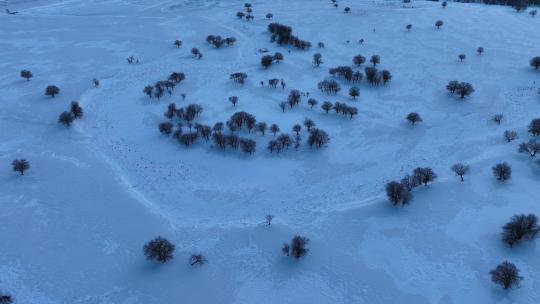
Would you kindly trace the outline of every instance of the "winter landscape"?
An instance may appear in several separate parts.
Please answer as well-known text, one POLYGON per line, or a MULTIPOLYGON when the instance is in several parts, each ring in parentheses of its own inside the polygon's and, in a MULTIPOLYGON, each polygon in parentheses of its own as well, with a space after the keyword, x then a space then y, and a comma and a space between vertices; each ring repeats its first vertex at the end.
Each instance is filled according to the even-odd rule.
POLYGON ((497 4, 420 1, 302 0, 77 0, 0 0, 0 91, 0 304, 219 303, 540 303, 539 215, 540 189, 540 19, 534 2, 507 1, 497 4))

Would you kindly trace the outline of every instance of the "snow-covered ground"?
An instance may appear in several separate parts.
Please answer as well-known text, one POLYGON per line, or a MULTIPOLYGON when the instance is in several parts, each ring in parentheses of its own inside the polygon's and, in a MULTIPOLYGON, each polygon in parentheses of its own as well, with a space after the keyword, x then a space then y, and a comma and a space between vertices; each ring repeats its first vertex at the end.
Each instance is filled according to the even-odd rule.
POLYGON ((12 293, 17 303, 437 303, 540 303, 540 248, 533 242, 509 249, 500 242, 500 227, 515 213, 540 213, 540 168, 526 155, 517 153, 518 142, 529 139, 527 123, 540 115, 539 85, 540 73, 528 67, 529 58, 540 55, 540 20, 504 7, 451 3, 445 10, 436 2, 417 1, 405 9, 399 1, 342 1, 337 11, 325 0, 253 0, 254 22, 236 19, 245 2, 229 0, 2 0, 0 6, 20 11, 19 15, 0 15, 0 243, 0 291, 12 293), (205 109, 198 121, 207 124, 225 120, 236 111, 252 112, 260 122, 277 123, 285 133, 308 117, 330 134, 331 143, 319 151, 305 146, 275 155, 264 149, 273 135, 248 135, 257 140, 257 151, 252 157, 237 151, 221 151, 202 141, 187 149, 156 130, 170 101, 180 106, 198 102, 205 109), (381 56, 381 68, 390 70, 394 77, 388 86, 374 87, 360 83, 361 95, 355 102, 347 96, 348 83, 336 97, 319 93, 316 83, 328 77, 328 67, 350 65, 353 55, 381 56), (439 176, 435 184, 416 190, 413 204, 404 208, 391 207, 384 194, 384 185, 419 166, 431 166, 439 176), (282 113, 278 105, 292 88, 308 92, 321 103, 325 100, 347 102, 360 110, 353 120, 308 107, 305 97, 299 107, 282 113), (279 23, 291 25, 298 36, 315 44, 322 40, 327 48, 302 51, 270 44, 264 15, 270 11, 279 23), (518 266, 524 279, 521 288, 507 292, 491 283, 488 272, 506 258, 518 266), (142 244, 160 234, 178 245, 174 261, 160 266, 144 259, 142 244), (166 78, 173 71, 186 73, 186 81, 159 102, 141 93, 146 85, 166 78), (281 244, 297 234, 311 238, 308 257, 295 262, 280 253, 281 244), (72 99, 81 102, 86 116, 68 129, 55 122, 60 112, 67 110, 72 99), (446 93, 445 84, 453 79, 471 82, 477 91, 463 101, 446 93), (514 177, 506 184, 495 181, 490 168, 501 160, 511 163, 514 177), (265 70, 260 67, 259 47, 284 53, 285 60, 265 70), (204 41, 208 34, 236 37, 236 45, 216 50, 204 41), (28 158, 32 167, 23 177, 11 171, 10 163, 15 158, 28 158), (458 161, 472 166, 463 183, 448 169, 458 161), (285 90, 259 86, 259 81, 281 77, 288 83, 285 90), (192 252, 203 252, 209 262, 201 267, 189 267, 188 258, 192 252), (413 128, 403 119, 410 111, 418 111, 425 120, 413 128), (249 77, 244 86, 234 85, 227 75, 245 71, 249 77), (522 139, 507 144, 501 136, 505 129, 517 130, 522 139), (52 100, 42 94, 50 83, 61 87, 61 94, 52 100), (325 64, 315 69, 311 63, 313 53, 321 52, 325 64), (35 77, 28 82, 17 76, 22 69, 30 69, 35 77), (189 52, 195 46, 205 54, 202 60, 194 59, 189 52), (500 127, 489 120, 492 114, 505 114, 500 127), (275 220, 269 228, 263 224, 265 214, 274 214, 275 220), (140 59, 140 64, 127 65, 125 58, 132 55, 140 59), (230 95, 240 96, 236 109, 227 100, 230 95), (93 77, 102 80, 99 89, 90 84, 93 77), (173 46, 175 38, 184 41, 180 50, 173 46), (475 51, 480 45, 487 51, 479 57, 475 51), (446 24, 439 30, 433 24, 439 19, 446 24), (463 63, 456 58, 462 52, 468 56, 463 63), (353 12, 344 15, 342 8, 348 5, 353 12))

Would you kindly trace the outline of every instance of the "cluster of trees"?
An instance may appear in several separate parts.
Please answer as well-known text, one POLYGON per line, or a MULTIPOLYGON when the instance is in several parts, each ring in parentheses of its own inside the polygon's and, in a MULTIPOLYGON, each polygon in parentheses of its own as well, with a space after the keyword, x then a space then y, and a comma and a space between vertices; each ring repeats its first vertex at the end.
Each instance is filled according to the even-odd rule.
POLYGON ((302 96, 301 92, 295 89, 291 90, 287 98, 287 102, 281 102, 279 105, 283 112, 285 111, 287 105, 289 105, 290 109, 291 109, 300 104, 301 100, 301 96, 302 96))
POLYGON ((411 191, 416 187, 422 185, 426 186, 437 178, 437 174, 429 167, 419 167, 415 169, 411 175, 407 174, 401 181, 392 181, 386 184, 386 193, 389 200, 394 206, 401 205, 403 206, 409 204, 412 200, 413 197, 411 191))
POLYGON ((347 105, 346 103, 336 102, 332 104, 332 103, 328 101, 324 101, 321 107, 327 114, 330 110, 334 109, 336 113, 340 113, 344 115, 345 116, 349 116, 352 120, 353 116, 354 116, 358 114, 358 110, 356 107, 347 105))
POLYGON ((58 122, 67 126, 71 125, 75 119, 79 119, 82 118, 84 113, 82 108, 77 101, 72 101, 71 104, 70 111, 65 111, 60 114, 58 118, 58 122))
POLYGON ((453 80, 448 83, 446 87, 447 91, 451 93, 451 94, 455 94, 459 95, 462 99, 470 95, 475 92, 475 91, 473 87, 470 83, 464 82, 460 82, 456 80, 453 80))
POLYGON ((266 69, 271 66, 274 62, 278 63, 285 58, 282 53, 278 52, 277 52, 273 55, 266 55, 261 58, 261 65, 266 69))
POLYGON ((298 236, 294 236, 290 243, 284 243, 282 247, 282 253, 287 256, 297 259, 304 257, 309 251, 310 250, 306 247, 309 243, 309 238, 300 236, 296 235, 298 236))
POLYGON ((248 76, 246 73, 241 72, 238 72, 230 74, 230 79, 237 83, 244 84, 246 78, 247 80, 248 76))
POLYGON ((333 76, 334 77, 336 76, 345 80, 349 82, 357 82, 362 80, 363 78, 363 74, 359 71, 353 71, 351 67, 345 66, 337 66, 339 67, 331 68, 329 70, 329 74, 333 76))
MULTIPOLYGON (((247 22, 254 19, 254 17, 251 13, 253 12, 252 4, 250 3, 245 3, 244 6, 246 13, 245 13, 241 11, 237 12, 236 16, 240 19, 242 19, 244 16, 247 22)), ((272 14, 268 14, 266 15, 267 19, 271 19, 272 18, 272 14)))
POLYGON ((365 70, 366 79, 371 85, 378 86, 381 82, 382 79, 383 84, 387 84, 392 78, 392 74, 387 70, 378 71, 375 67, 366 67, 365 70))
POLYGON ((286 84, 283 79, 282 79, 273 78, 268 80, 268 85, 271 87, 276 88, 279 84, 284 89, 286 86, 286 84))
POLYGON ((256 143, 254 140, 247 138, 242 138, 233 133, 227 135, 221 132, 217 132, 215 131, 212 136, 215 145, 221 149, 225 149, 228 147, 238 151, 238 147, 245 153, 249 154, 253 154, 256 150, 256 143))
MULTIPOLYGON (((281 150, 287 149, 293 144, 293 140, 289 134, 282 133, 284 134, 281 134, 275 139, 268 142, 267 148, 271 153, 275 151, 278 152, 283 151, 281 150)), ((301 137, 297 134, 295 137, 294 142, 296 150, 300 145, 301 137)))
POLYGON ((311 48, 311 42, 300 39, 292 34, 293 30, 292 27, 278 23, 270 23, 268 26, 268 30, 272 35, 271 41, 276 42, 280 45, 284 45, 287 44, 303 50, 311 48))
POLYGON ((318 85, 319 90, 320 90, 323 92, 328 93, 337 94, 341 89, 340 85, 334 80, 324 80, 318 83, 318 85))
MULTIPOLYGON (((156 261, 162 263, 168 262, 174 258, 175 245, 166 239, 160 236, 150 241, 143 246, 143 252, 145 256, 148 260, 156 261)), ((195 253, 190 256, 190 262, 189 262, 191 266, 197 265, 202 265, 206 262, 206 258, 200 253, 195 253)))
POLYGON ((206 37, 206 41, 210 44, 213 45, 217 48, 221 48, 224 45, 228 46, 232 45, 236 42, 236 38, 232 37, 223 38, 219 35, 209 35, 206 37))
POLYGON ((173 93, 175 86, 181 83, 186 78, 184 73, 178 72, 174 72, 170 74, 167 80, 162 81, 158 81, 155 85, 148 85, 143 89, 143 93, 150 98, 154 97, 159 100, 163 95, 166 90, 169 95, 173 93))
POLYGON ((22 175, 24 175, 24 172, 28 170, 30 167, 30 166, 29 162, 25 159, 16 159, 12 161, 12 169, 14 172, 18 172, 22 175))
POLYGON ((520 144, 519 147, 518 151, 521 153, 528 153, 531 157, 535 157, 537 153, 540 153, 540 142, 539 144, 536 140, 532 139, 532 140, 520 144))

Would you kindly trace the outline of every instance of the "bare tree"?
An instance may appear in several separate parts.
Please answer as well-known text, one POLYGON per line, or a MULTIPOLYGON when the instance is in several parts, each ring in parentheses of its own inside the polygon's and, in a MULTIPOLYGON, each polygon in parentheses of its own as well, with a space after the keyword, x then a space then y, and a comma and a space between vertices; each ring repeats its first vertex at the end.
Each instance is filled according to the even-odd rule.
POLYGON ((460 54, 459 53, 458 58, 461 62, 466 59, 466 55, 464 54, 460 54))
POLYGON ((511 178, 512 170, 511 171, 511 166, 509 165, 505 162, 497 164, 493 167, 492 166, 493 173, 496 178, 501 181, 505 181, 511 178))
POLYGON ((323 63, 322 59, 322 55, 319 53, 315 53, 313 56, 313 64, 317 67, 318 67, 323 63))
POLYGON ((530 123, 528 129, 529 133, 530 133, 534 136, 539 136, 540 134, 540 118, 534 118, 530 123))
POLYGON ((436 20, 435 27, 436 25, 437 29, 440 29, 441 25, 442 27, 444 23, 442 22, 444 21, 439 20, 437 22, 436 20))
POLYGON ((310 98, 309 100, 308 98, 308 103, 311 108, 312 108, 317 105, 318 101, 316 99, 312 98, 310 98))
POLYGON ((233 105, 235 107, 239 99, 237 96, 230 96, 229 99, 229 103, 230 101, 233 105))
POLYGON ((409 31, 412 29, 412 24, 407 24, 406 26, 406 30, 409 31))
POLYGON ((538 224, 538 219, 536 215, 532 214, 525 215, 524 213, 519 215, 514 215, 510 220, 510 221, 503 226, 502 238, 503 242, 507 244, 511 247, 515 244, 523 240, 531 241, 535 239, 540 231, 540 228, 538 224))
POLYGON ((306 248, 309 243, 309 239, 305 237, 298 236, 294 236, 290 244, 284 244, 282 248, 282 251, 285 255, 298 259, 305 256, 310 251, 306 248))
POLYGON ((469 171, 469 166, 461 163, 457 163, 453 165, 452 165, 451 169, 456 175, 460 176, 462 183, 464 180, 463 176, 469 171))
POLYGON ((511 142, 511 141, 519 138, 519 137, 516 131, 511 130, 508 130, 504 131, 504 137, 507 142, 511 142))
POLYGON ((431 168, 427 167, 421 168, 423 167, 419 167, 413 170, 413 177, 418 183, 419 184, 424 184, 424 186, 427 186, 429 182, 433 182, 437 177, 437 175, 431 168))
POLYGON ((518 151, 521 153, 527 153, 532 157, 536 156, 537 153, 540 153, 540 143, 535 140, 530 140, 529 142, 523 143, 520 144, 519 149, 518 151))
POLYGON ((24 172, 28 170, 30 167, 30 166, 29 162, 25 159, 16 159, 12 161, 12 170, 16 172, 18 172, 22 175, 24 175, 24 172))
POLYGON ((327 113, 333 108, 333 104, 331 102, 327 101, 325 101, 321 106, 322 109, 327 113))
POLYGON ((295 134, 298 135, 299 135, 299 131, 300 132, 302 128, 300 124, 295 124, 292 128, 293 132, 297 133, 295 134))
POLYGON ((535 68, 535 70, 539 70, 538 69, 540 66, 540 56, 535 56, 537 57, 533 57, 530 61, 530 66, 535 68))
POLYGON ((175 39, 174 44, 177 48, 180 48, 182 45, 183 44, 182 41, 178 40, 176 40, 175 39))
POLYGON ((519 275, 519 269, 513 264, 507 261, 505 261, 498 265, 494 270, 490 271, 491 278, 492 282, 501 286, 505 289, 510 289, 514 287, 519 288, 520 286, 520 281, 524 278, 519 275))
POLYGON ((22 70, 20 73, 20 75, 21 77, 26 79, 28 82, 33 76, 33 75, 31 71, 27 70, 22 70))
POLYGON ((480 55, 484 53, 484 48, 482 47, 478 47, 477 50, 478 55, 480 55))
POLYGON ((380 56, 378 55, 372 55, 370 59, 370 61, 373 65, 374 66, 375 66, 380 63, 380 56))
POLYGON ((360 89, 357 87, 351 87, 349 90, 349 95, 355 99, 360 95, 360 89))
POLYGON ((409 204, 412 199, 412 194, 407 187, 403 183, 392 181, 386 184, 386 193, 389 200, 394 206, 401 204, 403 206, 409 204))
POLYGON ((420 115, 421 114, 419 114, 415 112, 410 112, 406 117, 407 120, 414 126, 416 122, 421 122, 423 121, 420 115))
POLYGON ((46 87, 45 94, 46 96, 50 96, 54 98, 58 93, 59 95, 60 90, 57 86, 51 85, 50 85, 46 87))
POLYGON ((265 217, 265 222, 267 226, 270 226, 272 221, 274 217, 273 215, 267 214, 265 217))
POLYGON ((503 114, 496 114, 492 116, 492 121, 498 124, 499 125, 500 125, 503 119, 503 114))
POLYGON ((145 256, 150 260, 155 260, 159 262, 164 263, 172 259, 173 257, 173 253, 175 249, 175 245, 171 243, 166 239, 160 236, 150 241, 144 245, 143 250, 145 256))
POLYGON ((79 119, 83 117, 84 113, 82 108, 77 101, 72 101, 70 110, 72 114, 75 119, 79 119))
POLYGON ((70 126, 74 120, 75 119, 72 113, 68 111, 65 111, 61 113, 58 118, 58 122, 65 125, 66 126, 70 126))
POLYGON ((190 257, 190 265, 192 266, 197 265, 201 265, 201 266, 207 262, 206 258, 204 257, 202 253, 198 253, 196 254, 192 254, 190 257))
POLYGON ((275 137, 276 135, 280 130, 279 126, 276 124, 272 124, 270 127, 270 132, 272 132, 275 137))

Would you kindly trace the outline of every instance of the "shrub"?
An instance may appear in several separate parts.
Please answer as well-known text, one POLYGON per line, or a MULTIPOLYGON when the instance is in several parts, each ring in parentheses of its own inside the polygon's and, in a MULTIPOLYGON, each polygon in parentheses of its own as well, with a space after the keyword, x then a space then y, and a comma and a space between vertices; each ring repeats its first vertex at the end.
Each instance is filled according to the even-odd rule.
POLYGON ((452 165, 451 169, 456 175, 460 176, 462 183, 464 180, 463 176, 469 171, 469 166, 461 163, 457 163, 453 165, 452 165))
POLYGON ((28 170, 30 167, 29 162, 25 159, 16 159, 12 161, 12 170, 16 172, 20 172, 21 175, 24 175, 24 172, 28 170))
POLYGON ((401 204, 403 206, 409 204, 412 199, 412 194, 407 187, 403 183, 392 181, 386 184, 386 193, 389 200, 394 206, 401 204))
POLYGON ((58 118, 58 122, 67 126, 70 126, 74 120, 75 119, 72 113, 68 111, 65 111, 61 113, 58 118))
POLYGON ((511 171, 511 166, 509 165, 505 162, 497 164, 493 167, 492 166, 493 173, 496 178, 501 181, 505 181, 511 178, 512 170, 511 171))
POLYGON ((150 260, 154 260, 159 262, 164 263, 172 259, 173 257, 173 253, 175 249, 175 245, 171 243, 166 239, 160 236, 150 241, 144 245, 143 250, 145 257, 150 260))
POLYGON ((21 77, 26 79, 28 82, 33 76, 33 75, 31 71, 27 70, 22 70, 20 73, 20 75, 21 77))
POLYGON ((309 251, 310 250, 306 248, 309 243, 309 239, 305 237, 298 236, 294 236, 290 244, 285 243, 282 248, 282 251, 285 255, 298 259, 305 256, 309 251))
POLYGON ((272 221, 274 217, 273 215, 267 214, 265 217, 265 222, 267 226, 270 226, 272 221))
POLYGON ((414 127, 415 123, 423 121, 421 117, 418 113, 414 112, 410 112, 406 117, 406 118, 414 127))
POLYGON ((527 215, 523 214, 518 215, 514 215, 510 220, 510 221, 503 226, 502 238, 503 242, 507 244, 511 247, 515 244, 523 240, 527 240, 530 241, 536 238, 540 230, 538 223, 538 219, 536 215, 532 214, 527 215))
POLYGON ((505 289, 510 289, 514 287, 519 288, 520 286, 520 281, 524 278, 519 275, 519 269, 513 264, 507 261, 505 261, 498 265, 494 270, 490 271, 491 279, 493 283, 500 285, 505 289))
POLYGON ((59 94, 60 90, 57 86, 51 85, 50 85, 46 87, 45 94, 46 96, 50 96, 54 98, 55 96, 59 94))
POLYGON ((197 265, 202 265, 206 263, 207 260, 206 259, 202 254, 203 253, 199 253, 197 254, 192 254, 190 258, 190 265, 193 266, 199 264, 197 265))
POLYGON ((492 116, 492 121, 498 124, 499 126, 501 123, 503 118, 503 114, 496 114, 492 116))

